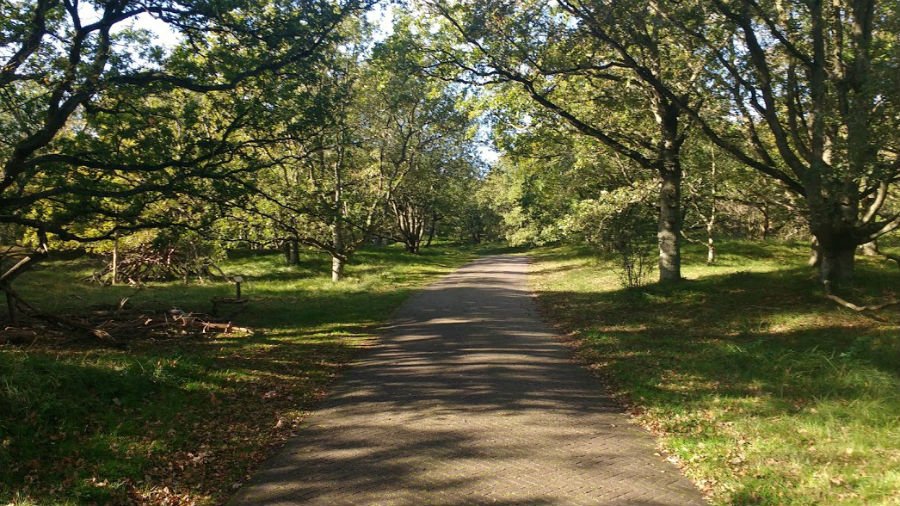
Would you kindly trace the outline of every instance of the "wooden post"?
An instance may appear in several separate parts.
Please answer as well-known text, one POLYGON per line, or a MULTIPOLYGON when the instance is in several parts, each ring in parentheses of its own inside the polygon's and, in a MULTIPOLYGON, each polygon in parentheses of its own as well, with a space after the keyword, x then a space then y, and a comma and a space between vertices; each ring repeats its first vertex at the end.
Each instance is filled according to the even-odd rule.
POLYGON ((118 234, 116 233, 114 237, 114 241, 112 253, 111 280, 111 285, 116 285, 118 281, 118 253, 119 245, 118 234))
POLYGON ((232 279, 234 279, 236 290, 236 299, 239 300, 241 299, 241 283, 243 282, 243 278, 240 276, 236 276, 232 279))

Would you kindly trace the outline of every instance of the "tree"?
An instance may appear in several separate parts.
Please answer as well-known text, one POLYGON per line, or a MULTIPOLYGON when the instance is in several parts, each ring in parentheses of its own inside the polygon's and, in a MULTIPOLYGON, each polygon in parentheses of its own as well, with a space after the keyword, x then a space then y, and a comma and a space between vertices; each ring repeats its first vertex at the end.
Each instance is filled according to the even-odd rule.
POLYGON ((278 112, 273 127, 283 139, 272 151, 273 168, 267 171, 258 198, 253 199, 250 212, 265 216, 295 240, 329 253, 332 258, 332 279, 337 282, 343 277, 344 267, 356 249, 377 234, 388 235, 386 222, 391 212, 405 243, 415 252, 423 236, 428 203, 434 192, 430 192, 421 200, 420 187, 426 183, 430 171, 437 171, 445 160, 440 157, 446 147, 455 145, 446 134, 458 130, 452 116, 457 114, 453 97, 429 83, 416 79, 416 57, 404 49, 404 41, 397 36, 376 47, 372 59, 366 60, 368 50, 361 30, 355 45, 333 55, 318 84, 303 90, 284 89, 274 98, 278 112), (310 109, 309 95, 320 112, 317 128, 293 128, 294 112, 310 109))
POLYGON ((454 41, 440 49, 445 62, 463 69, 470 80, 482 84, 504 82, 520 85, 536 103, 558 115, 580 133, 598 140, 611 150, 656 173, 660 183, 658 232, 660 281, 680 280, 681 200, 682 171, 680 151, 689 131, 684 120, 684 107, 699 102, 693 91, 704 61, 677 39, 653 2, 560 1, 534 0, 526 2, 428 2, 468 46, 464 51, 454 51, 454 41))
POLYGON ((409 18, 399 18, 395 24, 393 35, 375 47, 372 65, 379 93, 375 96, 387 106, 379 113, 385 120, 373 139, 379 148, 380 156, 394 166, 394 171, 406 174, 388 198, 395 236, 412 253, 418 253, 427 233, 430 241, 436 232, 437 222, 446 216, 460 201, 473 198, 457 190, 476 176, 476 164, 473 146, 474 127, 472 106, 466 100, 466 90, 426 75, 423 71, 426 66, 425 55, 415 43, 417 36, 409 18))
POLYGON ((828 286, 846 282, 853 277, 855 248, 900 228, 900 216, 887 205, 894 198, 900 174, 900 148, 896 134, 900 112, 900 85, 897 69, 900 64, 900 46, 895 42, 900 22, 896 5, 868 0, 859 1, 759 2, 744 0, 716 0, 701 21, 669 16, 668 21, 696 40, 711 62, 704 80, 721 102, 705 112, 687 108, 714 142, 747 165, 775 179, 804 200, 808 222, 820 250, 820 280, 828 286))
POLYGON ((360 0, 311 1, 300 7, 270 4, 263 0, 240 0, 224 10, 216 4, 170 1, 109 0, 84 6, 73 0, 30 0, 3 4, 0 25, 1 54, 6 58, 0 69, 0 226, 14 226, 36 237, 39 245, 29 260, 0 275, 0 286, 11 295, 11 281, 48 252, 50 240, 97 241, 128 230, 177 224, 180 213, 164 209, 169 199, 224 192, 243 174, 259 168, 253 161, 262 142, 243 134, 259 117, 256 78, 274 74, 303 78, 308 76, 307 67, 329 48, 341 20, 368 5, 360 0), (127 27, 136 17, 150 15, 180 34, 182 41, 171 53, 151 43, 151 34, 127 27))
POLYGON ((268 148, 266 155, 271 166, 260 173, 250 192, 233 204, 244 212, 231 218, 247 216, 262 218, 290 248, 289 260, 296 257, 299 243, 327 252, 332 258, 332 279, 337 282, 343 278, 345 266, 356 249, 370 236, 382 217, 384 204, 401 174, 391 173, 365 145, 365 125, 368 120, 360 106, 364 96, 358 47, 348 47, 344 51, 332 54, 324 64, 326 68, 313 83, 277 85, 270 98, 271 114, 266 123, 279 140, 268 148), (317 118, 313 125, 302 118, 317 118))

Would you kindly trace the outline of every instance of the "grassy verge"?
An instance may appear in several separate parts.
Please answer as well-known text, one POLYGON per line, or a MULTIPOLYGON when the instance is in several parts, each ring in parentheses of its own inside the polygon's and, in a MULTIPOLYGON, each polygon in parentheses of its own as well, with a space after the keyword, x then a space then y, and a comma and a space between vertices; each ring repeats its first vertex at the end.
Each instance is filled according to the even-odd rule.
MULTIPOLYGON (((582 250, 559 248, 536 251, 534 284, 544 311, 575 336, 581 356, 610 384, 614 394, 633 410, 639 422, 660 435, 663 448, 719 504, 900 504, 900 311, 894 308, 875 319, 836 307, 821 296, 811 271, 804 266, 806 247, 789 245, 730 242, 722 245, 719 265, 703 265, 705 251, 688 247, 685 260, 686 283, 623 290, 609 264, 582 250)), ((864 258, 859 264, 859 288, 848 295, 855 300, 871 300, 900 289, 900 272, 894 264, 864 258)))
MULTIPOLYGON (((307 408, 320 397, 330 381, 411 291, 473 257, 476 252, 431 247, 416 257, 394 249, 361 251, 348 269, 348 280, 333 285, 327 277, 330 269, 324 258, 310 255, 297 267, 286 267, 279 255, 251 256, 230 260, 222 266, 226 272, 247 277, 243 292, 253 300, 235 321, 256 330, 254 337, 133 342, 127 350, 100 348, 93 344, 37 341, 29 346, 0 346, 0 503, 76 504, 141 502, 175 504, 204 504, 221 502, 271 450, 296 430, 307 408)), ((134 291, 127 287, 98 287, 81 281, 93 267, 88 261, 49 262, 20 280, 20 293, 45 311, 66 314, 98 304, 112 304, 134 291)), ((211 296, 230 296, 232 288, 224 283, 159 283, 131 297, 137 307, 177 307, 192 311, 209 311, 211 296)))

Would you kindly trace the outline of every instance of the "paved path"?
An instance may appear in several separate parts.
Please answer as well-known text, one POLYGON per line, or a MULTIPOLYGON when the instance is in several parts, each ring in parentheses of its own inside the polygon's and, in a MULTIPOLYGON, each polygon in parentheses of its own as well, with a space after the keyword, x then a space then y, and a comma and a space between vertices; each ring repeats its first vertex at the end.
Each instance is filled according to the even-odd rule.
POLYGON ((696 489, 671 465, 655 454, 653 437, 631 424, 601 393, 596 380, 570 360, 570 352, 554 339, 552 331, 540 321, 526 284, 528 259, 510 256, 492 256, 472 263, 407 300, 379 345, 351 369, 319 411, 309 417, 299 435, 232 499, 232 505, 283 504, 338 505, 600 504, 655 505, 703 504, 696 489))

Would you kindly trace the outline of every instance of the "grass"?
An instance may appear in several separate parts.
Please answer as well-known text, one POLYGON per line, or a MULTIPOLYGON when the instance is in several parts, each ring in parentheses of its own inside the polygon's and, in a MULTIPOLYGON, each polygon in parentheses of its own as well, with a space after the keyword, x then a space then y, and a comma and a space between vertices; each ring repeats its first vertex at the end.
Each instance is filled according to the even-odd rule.
MULTIPOLYGON (((244 293, 252 302, 235 320, 258 331, 250 338, 193 339, 132 343, 126 351, 80 342, 65 344, 39 339, 31 346, 0 346, 0 503, 69 504, 142 502, 174 504, 208 504, 222 502, 272 450, 296 430, 305 413, 359 348, 371 342, 378 328, 411 291, 474 257, 475 251, 440 247, 424 249, 421 255, 407 255, 394 248, 360 251, 348 269, 347 281, 331 284, 327 259, 309 254, 298 267, 285 266, 280 255, 250 255, 232 259, 221 265, 226 272, 245 276, 244 293)), ((19 281, 22 296, 49 313, 74 313, 97 304, 110 305, 135 291, 127 287, 99 287, 82 281, 95 266, 90 260, 48 262, 19 281)), ((231 295, 232 287, 224 283, 178 283, 156 283, 131 297, 134 306, 209 311, 211 297, 231 295)))
MULTIPOLYGON (((805 263, 807 247, 787 244, 731 242, 723 244, 718 265, 705 266, 705 249, 687 246, 684 271, 688 281, 676 285, 622 289, 608 262, 576 248, 552 248, 535 251, 534 284, 543 310, 573 336, 581 357, 609 383, 612 393, 633 410, 638 422, 659 434, 662 447, 708 495, 714 504, 900 504, 900 310, 883 311, 876 319, 837 307, 825 299, 805 263)), ((863 258, 858 267, 858 287, 846 295, 856 301, 871 301, 900 289, 900 273, 895 264, 863 258)))

